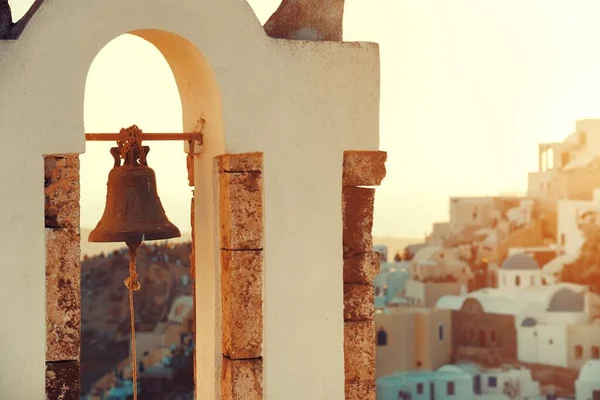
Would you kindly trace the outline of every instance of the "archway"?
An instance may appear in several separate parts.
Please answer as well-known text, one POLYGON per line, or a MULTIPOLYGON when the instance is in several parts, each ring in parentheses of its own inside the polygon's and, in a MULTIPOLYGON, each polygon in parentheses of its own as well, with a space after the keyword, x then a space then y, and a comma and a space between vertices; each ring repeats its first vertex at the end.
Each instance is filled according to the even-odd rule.
MULTIPOLYGON (((213 157, 224 153, 224 137, 220 94, 214 73, 203 55, 190 42, 175 34, 159 30, 138 30, 129 33, 150 43, 162 54, 172 72, 180 100, 181 129, 185 132, 197 132, 201 127, 201 121, 206 121, 203 130, 203 147, 194 149, 193 162, 188 164, 188 171, 193 178, 194 189, 192 217, 188 216, 192 229, 193 247, 192 277, 195 274, 203 278, 195 280, 194 296, 195 309, 202 318, 195 323, 195 341, 197 350, 195 358, 197 398, 213 398, 217 392, 219 381, 214 379, 218 372, 221 360, 220 341, 220 281, 218 255, 214 253, 217 221, 214 202, 213 177, 213 157), (202 226, 201 230, 194 233, 194 226, 202 226)), ((178 206, 189 210, 189 199, 183 199, 178 206)), ((185 156, 181 151, 175 158, 185 166, 185 156)), ((185 171, 178 171, 180 180, 187 179, 185 171)), ((120 126, 104 132, 116 133, 120 126)), ((150 155, 151 168, 156 164, 156 160, 152 160, 150 155)), ((168 111, 177 112, 178 106, 168 111)), ((187 142, 182 150, 188 151, 187 142)), ((160 180, 157 186, 166 185, 160 180)), ((147 131, 156 131, 153 126, 147 131)))

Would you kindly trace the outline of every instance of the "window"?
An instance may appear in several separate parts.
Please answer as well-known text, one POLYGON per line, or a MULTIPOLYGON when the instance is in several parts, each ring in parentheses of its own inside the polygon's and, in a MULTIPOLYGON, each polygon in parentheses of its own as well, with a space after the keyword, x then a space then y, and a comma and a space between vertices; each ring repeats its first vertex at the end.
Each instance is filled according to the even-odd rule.
POLYGON ((423 394, 424 392, 424 387, 423 383, 418 383, 417 386, 417 394, 423 394))
POLYGON ((598 346, 592 346, 591 349, 591 358, 594 359, 600 359, 600 347, 598 346))
POLYGON ((491 330, 490 333, 490 341, 495 342, 496 340, 496 334, 494 330, 491 330))
POLYGON ((401 400, 411 400, 412 398, 412 397, 411 393, 407 392, 401 390, 401 391, 398 392, 398 399, 401 400))
POLYGON ((482 329, 480 329, 478 333, 478 337, 479 347, 486 347, 487 343, 486 331, 482 329))
POLYGON ((443 325, 439 325, 438 330, 438 335, 439 341, 443 341, 444 339, 444 329, 443 325))
POLYGON ((521 281, 520 276, 516 275, 518 276, 515 276, 515 286, 518 286, 516 287, 520 286, 521 281))
POLYGON ((380 329, 377 333, 377 346, 387 346, 387 333, 382 329, 380 329))
POLYGON ((469 328, 468 333, 468 339, 473 340, 475 337, 475 332, 473 328, 469 328))
POLYGON ((447 382, 447 395, 451 396, 455 395, 455 386, 454 382, 447 382))
POLYGON ((532 274, 530 277, 530 285, 533 285, 531 286, 535 285, 535 278, 532 274))
POLYGON ((472 213, 472 217, 473 221, 476 221, 478 218, 478 211, 477 207, 475 207, 472 213))
POLYGON ((565 246, 566 241, 566 237, 564 233, 563 232, 560 236, 560 242, 561 246, 565 246))
POLYGON ((583 358, 583 347, 580 345, 576 345, 575 348, 575 359, 579 360, 583 358))
POLYGON ((497 387, 497 377, 493 376, 489 376, 488 379, 488 387, 494 388, 497 387))

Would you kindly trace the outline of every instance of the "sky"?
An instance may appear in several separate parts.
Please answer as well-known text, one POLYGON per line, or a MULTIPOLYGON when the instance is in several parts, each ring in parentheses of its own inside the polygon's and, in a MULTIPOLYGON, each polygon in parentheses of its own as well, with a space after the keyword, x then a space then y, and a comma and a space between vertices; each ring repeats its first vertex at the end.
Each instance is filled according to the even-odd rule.
MULTIPOLYGON (((527 172, 537 169, 537 143, 561 140, 573 131, 576 119, 600 117, 600 0, 346 0, 344 23, 344 41, 374 41, 380 44, 381 67, 380 149, 388 152, 387 177, 377 190, 373 233, 378 236, 417 237, 430 232, 432 222, 448 220, 449 196, 493 195, 503 192, 526 192, 527 172)), ((116 132, 135 123, 146 132, 181 132, 181 106, 173 77, 166 62, 154 47, 140 39, 126 35, 113 40, 100 52, 91 66, 86 85, 84 116, 86 133, 116 132)), ((168 217, 183 231, 190 231, 189 202, 192 190, 187 184, 183 143, 162 143, 153 146, 147 160, 156 173, 159 193, 168 217)), ((88 143, 81 159, 81 227, 93 228, 103 212, 106 193, 106 179, 112 164, 108 143, 88 143)), ((279 0, 248 0, 259 20, 264 23, 279 4, 279 0)), ((11 0, 14 16, 19 19, 33 0, 11 0)))

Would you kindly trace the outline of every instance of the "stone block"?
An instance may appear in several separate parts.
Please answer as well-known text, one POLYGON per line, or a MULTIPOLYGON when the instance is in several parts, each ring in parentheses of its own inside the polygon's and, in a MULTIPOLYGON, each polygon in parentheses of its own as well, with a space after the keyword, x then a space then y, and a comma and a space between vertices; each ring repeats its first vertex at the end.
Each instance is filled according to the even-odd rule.
POLYGON ((217 164, 218 172, 261 172, 263 167, 263 153, 259 152, 252 153, 226 154, 215 157, 217 160, 217 164))
POLYGON ((261 250, 263 245, 263 216, 262 193, 262 179, 260 173, 252 172, 219 174, 220 224, 221 248, 233 250, 261 250))
POLYGON ((46 395, 46 400, 77 400, 81 398, 80 373, 80 365, 78 361, 63 361, 61 362, 46 362, 46 369, 45 385, 46 395))
POLYGON ((46 229, 46 324, 47 334, 46 361, 78 360, 80 355, 80 330, 81 320, 80 287, 80 234, 78 229, 46 229))
POLYGON ((262 251, 231 251, 221 250, 221 272, 222 330, 222 350, 224 355, 232 359, 247 359, 260 357, 262 350, 263 324, 263 312, 262 307, 263 301, 262 290, 263 286, 262 273, 262 251))
POLYGON ((375 382, 375 328, 374 321, 359 321, 355 322, 344 322, 344 346, 345 374, 346 382, 375 382))
POLYGON ((51 156, 45 157, 45 226, 51 228, 79 228, 80 224, 80 211, 79 158, 76 154, 63 157, 57 157, 51 156))
POLYGON ((374 317, 374 287, 370 284, 344 284, 344 321, 359 321, 372 320, 374 317))
POLYGON ((343 249, 345 253, 350 251, 361 252, 372 251, 373 243, 372 233, 375 190, 370 188, 344 187, 342 191, 343 234, 343 249))
POLYGON ((222 361, 221 370, 221 396, 222 400, 262 400, 263 396, 262 378, 263 364, 262 358, 246 360, 234 360, 224 357, 222 361))
POLYGON ((376 384, 375 380, 369 380, 365 381, 345 382, 345 400, 376 400, 376 384))
POLYGON ((385 163, 387 159, 387 153, 380 151, 344 151, 342 186, 379 186, 386 175, 386 170, 385 163))
POLYGON ((367 283, 371 284, 373 280, 380 270, 380 253, 369 251, 371 252, 353 252, 345 253, 344 258, 344 264, 343 277, 344 283, 367 283))

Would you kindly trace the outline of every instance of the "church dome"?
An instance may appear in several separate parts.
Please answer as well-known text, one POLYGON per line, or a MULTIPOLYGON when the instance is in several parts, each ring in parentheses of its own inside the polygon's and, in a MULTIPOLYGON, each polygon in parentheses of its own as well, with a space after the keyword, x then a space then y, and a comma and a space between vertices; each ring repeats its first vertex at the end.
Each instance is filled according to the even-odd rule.
POLYGON ((585 299, 583 293, 578 293, 569 288, 561 288, 554 293, 551 298, 548 307, 547 312, 583 312, 585 307, 585 299))
POLYGON ((539 266, 534 258, 524 253, 519 253, 510 256, 506 258, 501 267, 502 270, 539 270, 539 266))

